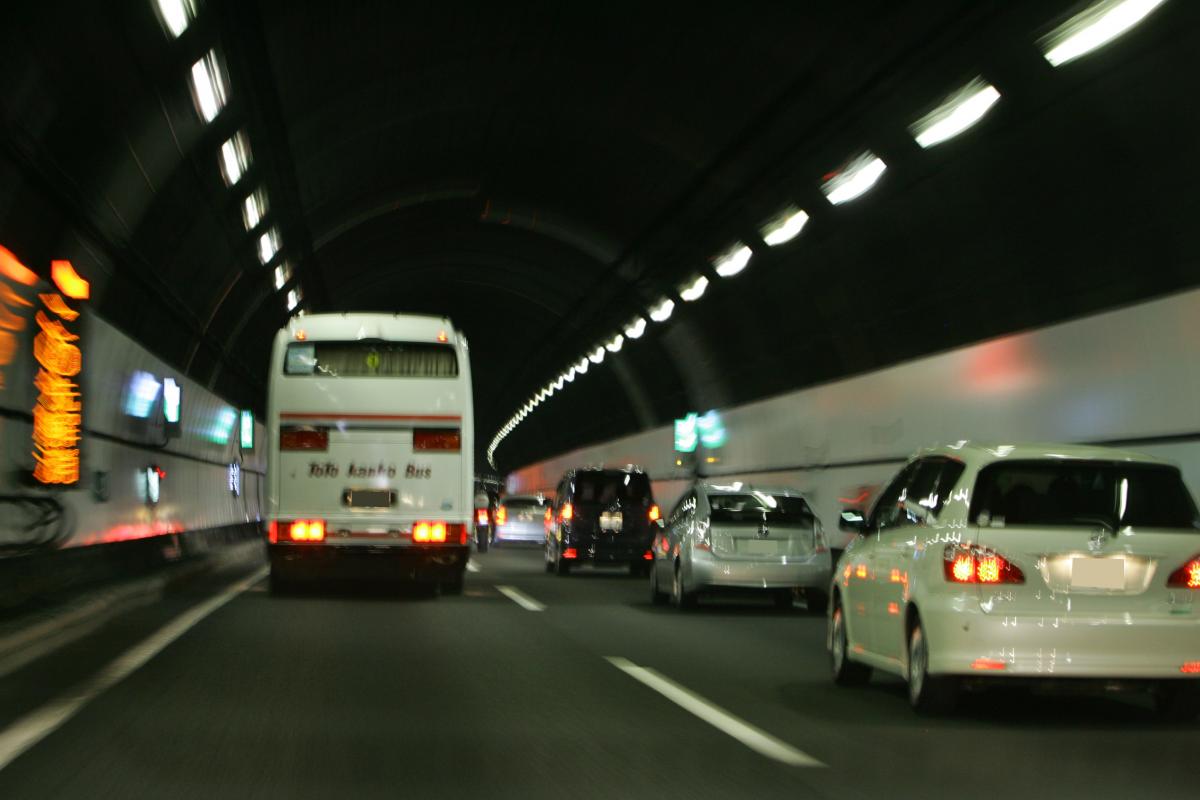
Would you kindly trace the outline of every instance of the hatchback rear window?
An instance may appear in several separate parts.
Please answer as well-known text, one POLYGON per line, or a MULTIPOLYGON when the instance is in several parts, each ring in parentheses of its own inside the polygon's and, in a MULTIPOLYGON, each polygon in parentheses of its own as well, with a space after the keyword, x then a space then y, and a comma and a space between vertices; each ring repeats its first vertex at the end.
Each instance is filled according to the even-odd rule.
POLYGON ((373 377, 452 378, 458 376, 458 363, 454 348, 448 345, 406 342, 356 341, 352 342, 304 342, 290 343, 287 348, 284 369, 286 375, 314 375, 324 377, 373 377))
POLYGON ((970 519, 978 524, 993 527, 1017 525, 1075 526, 1102 524, 1115 528, 1132 527, 1197 530, 1197 510, 1177 468, 1167 466, 1093 461, 1038 461, 1005 462, 989 465, 979 472, 971 504, 970 519))
POLYGON ((710 517, 712 522, 725 522, 729 523, 770 521, 780 523, 812 524, 814 515, 806 501, 800 497, 776 495, 754 492, 745 494, 730 494, 710 495, 708 499, 711 511, 710 517))
POLYGON ((527 497, 510 497, 502 501, 504 506, 511 511, 536 510, 544 509, 548 503, 537 498, 527 497))
POLYGON ((646 475, 638 473, 579 473, 574 477, 575 501, 579 503, 598 503, 604 505, 615 503, 649 506, 651 500, 650 482, 646 475))

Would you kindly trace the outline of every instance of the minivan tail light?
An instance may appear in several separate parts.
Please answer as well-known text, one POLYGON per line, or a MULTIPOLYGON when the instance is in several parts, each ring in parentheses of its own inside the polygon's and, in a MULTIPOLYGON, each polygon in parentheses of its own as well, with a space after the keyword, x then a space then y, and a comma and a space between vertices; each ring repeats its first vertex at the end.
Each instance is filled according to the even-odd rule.
POLYGON ((413 451, 452 451, 457 452, 461 450, 461 432, 457 429, 427 429, 419 428, 413 430, 413 451))
POLYGON ((1173 572, 1168 578, 1167 586, 1175 588, 1200 589, 1200 555, 1197 555, 1173 572))
POLYGON ((320 542, 325 540, 325 522, 321 520, 296 520, 291 522, 288 528, 288 538, 294 542, 320 542))
POLYGON ((281 427, 279 437, 280 451, 326 451, 328 447, 328 430, 324 428, 306 427, 281 427))
POLYGON ((1025 580, 1023 573, 1018 567, 991 549, 976 545, 966 546, 955 544, 950 544, 945 547, 943 564, 945 578, 948 582, 966 584, 970 583, 989 584, 1023 584, 1025 580))
POLYGON ((569 502, 565 502, 560 511, 560 521, 569 522, 573 517, 573 505, 569 502))

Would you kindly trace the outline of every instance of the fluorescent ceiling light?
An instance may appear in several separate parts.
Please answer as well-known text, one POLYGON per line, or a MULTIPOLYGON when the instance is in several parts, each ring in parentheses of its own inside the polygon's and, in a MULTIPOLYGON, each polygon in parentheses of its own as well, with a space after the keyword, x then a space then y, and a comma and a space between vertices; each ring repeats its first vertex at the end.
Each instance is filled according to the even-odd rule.
POLYGON ((240 180, 249 166, 251 159, 249 146, 244 132, 240 131, 222 145, 220 153, 220 166, 223 179, 228 186, 233 186, 240 180))
POLYGON ((161 20, 164 25, 173 36, 178 37, 186 30, 190 22, 196 15, 194 0, 154 0, 161 20))
POLYGON ((580 361, 575 364, 573 368, 576 372, 576 373, 581 375, 586 373, 589 367, 589 360, 585 357, 580 359, 580 361))
POLYGON ((645 319, 639 316, 629 323, 624 330, 624 335, 631 339, 636 339, 642 336, 645 331, 647 323, 645 319))
POLYGON ((567 371, 563 373, 562 378, 567 382, 573 382, 576 374, 576 370, 574 366, 571 366, 567 371))
POLYGON ((707 277, 701 275, 692 277, 690 282, 679 288, 679 294, 682 300, 686 302, 692 302, 702 297, 709 283, 707 277))
POLYGON ((226 104, 226 91, 219 62, 215 51, 211 50, 191 67, 191 80, 193 95, 198 111, 206 122, 212 122, 226 104))
POLYGON ((1163 0, 1102 0, 1069 19, 1040 40, 1039 44, 1047 61, 1056 67, 1066 64, 1103 46, 1131 29, 1162 4, 1163 0))
POLYGON ((753 254, 749 247, 739 242, 731 248, 714 259, 714 268, 718 275, 723 278, 735 276, 746 268, 753 254))
POLYGON ((978 77, 949 96, 935 109, 910 126, 910 132, 921 148, 928 148, 953 138, 977 123, 1000 98, 1000 94, 994 87, 978 77))
POLYGON ((605 357, 605 350, 604 346, 599 346, 592 351, 592 352, 588 354, 588 359, 595 364, 601 364, 605 357))
POLYGON ((858 198, 875 185, 886 169, 886 164, 871 152, 866 151, 853 159, 824 182, 821 189, 831 204, 838 205, 858 198))
POLYGON ((555 380, 553 385, 556 390, 562 390, 564 386, 565 379, 565 375, 559 375, 555 380))
POLYGON ((655 322, 665 322, 672 315, 675 304, 670 298, 662 298, 656 305, 651 307, 648 311, 650 318, 655 322))
POLYGON ((266 265, 275 257, 278 252, 279 244, 277 229, 272 229, 263 233, 258 240, 258 254, 261 262, 266 265))
POLYGON ((605 348, 611 353, 615 353, 620 351, 623 345, 625 337, 621 334, 616 334, 612 339, 605 344, 605 348))
POLYGON ((243 217, 246 229, 250 231, 257 227, 262 220, 267 210, 268 205, 265 193, 260 189, 251 193, 244 199, 243 208, 243 217))
POLYGON ((275 267, 274 272, 274 276, 275 288, 278 290, 282 289, 290 278, 292 273, 289 265, 286 262, 275 267))
POLYGON ((776 246, 781 245, 792 240, 802 231, 809 219, 809 215, 804 210, 791 206, 768 221, 760 228, 759 232, 766 244, 770 246, 776 246))
POLYGON ((296 307, 302 299, 302 295, 299 286, 288 291, 287 296, 287 308, 289 312, 295 309, 296 307))

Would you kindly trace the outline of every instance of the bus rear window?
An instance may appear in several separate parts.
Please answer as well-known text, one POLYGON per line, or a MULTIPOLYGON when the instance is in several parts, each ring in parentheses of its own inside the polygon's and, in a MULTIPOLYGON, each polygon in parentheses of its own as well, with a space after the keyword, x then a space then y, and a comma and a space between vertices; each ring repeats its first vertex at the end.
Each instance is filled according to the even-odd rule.
POLYGON ((451 345, 403 342, 356 341, 352 342, 297 342, 288 344, 284 364, 284 374, 293 376, 312 375, 326 377, 455 378, 459 373, 456 352, 451 345))

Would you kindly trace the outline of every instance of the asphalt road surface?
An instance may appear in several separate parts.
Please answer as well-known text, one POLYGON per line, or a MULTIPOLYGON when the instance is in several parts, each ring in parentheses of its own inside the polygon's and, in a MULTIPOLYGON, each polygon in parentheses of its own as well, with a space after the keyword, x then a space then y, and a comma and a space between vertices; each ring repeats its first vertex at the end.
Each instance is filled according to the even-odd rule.
POLYGON ((900 681, 878 677, 864 689, 837 689, 828 679, 821 617, 746 601, 682 612, 649 604, 646 582, 621 572, 585 571, 566 577, 544 574, 538 550, 512 548, 474 556, 464 596, 439 598, 338 585, 283 598, 267 594, 258 563, 248 572, 215 574, 174 589, 159 602, 124 613, 92 634, 0 678, 0 798, 196 797, 634 798, 982 797, 1195 797, 1200 726, 1161 724, 1141 698, 1045 697, 1010 691, 972 695, 952 718, 920 719, 908 709, 900 681))

